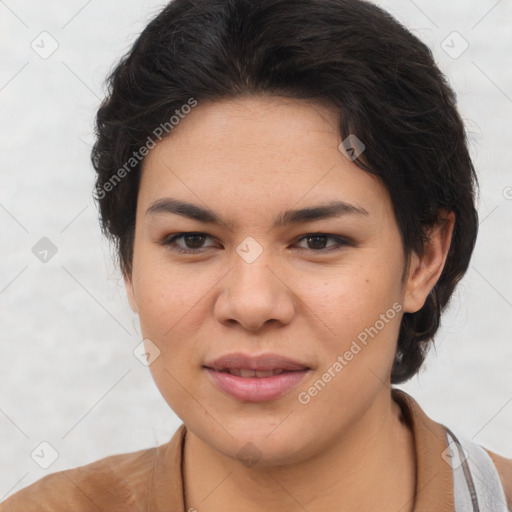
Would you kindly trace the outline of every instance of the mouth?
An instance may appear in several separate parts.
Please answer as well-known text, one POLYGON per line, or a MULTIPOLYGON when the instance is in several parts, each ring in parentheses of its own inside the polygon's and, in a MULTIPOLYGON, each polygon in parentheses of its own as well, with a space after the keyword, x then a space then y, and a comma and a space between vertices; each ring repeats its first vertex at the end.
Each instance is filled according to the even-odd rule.
POLYGON ((216 370, 226 373, 240 377, 247 378, 251 378, 255 377, 260 378, 265 378, 270 377, 275 375, 279 375, 288 371, 283 369, 265 370, 254 370, 243 368, 230 368, 232 369, 216 370))
POLYGON ((304 364, 276 354, 264 354, 257 356, 247 356, 243 354, 231 354, 217 359, 203 366, 215 387, 224 393, 240 401, 253 402, 260 402, 278 399, 292 390, 305 376, 312 369, 304 364))

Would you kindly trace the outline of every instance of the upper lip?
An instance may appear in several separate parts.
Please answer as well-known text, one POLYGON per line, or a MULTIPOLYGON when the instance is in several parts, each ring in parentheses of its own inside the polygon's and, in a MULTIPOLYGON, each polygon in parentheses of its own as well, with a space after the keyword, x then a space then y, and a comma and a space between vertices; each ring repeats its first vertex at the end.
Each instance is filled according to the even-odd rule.
POLYGON ((217 371, 229 369, 248 369, 258 371, 265 371, 282 369, 288 371, 308 370, 308 366, 299 362, 278 354, 268 353, 256 355, 248 355, 241 353, 234 353, 225 355, 205 364, 204 366, 217 371))

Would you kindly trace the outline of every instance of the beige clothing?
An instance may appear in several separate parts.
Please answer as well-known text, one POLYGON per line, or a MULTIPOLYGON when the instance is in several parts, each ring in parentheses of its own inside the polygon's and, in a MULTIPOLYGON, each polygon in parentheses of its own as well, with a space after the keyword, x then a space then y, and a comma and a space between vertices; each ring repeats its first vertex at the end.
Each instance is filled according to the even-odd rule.
MULTIPOLYGON (((167 444, 131 453, 111 456, 81 467, 52 474, 17 492, 0 505, 0 512, 99 512, 185 512, 183 491, 182 460, 184 442, 187 430, 183 423, 167 444)), ((417 464, 417 478, 415 512, 453 512, 454 506, 452 469, 440 456, 447 447, 445 427, 427 417, 415 400, 403 391, 392 389, 392 397, 400 406, 413 433, 417 464)), ((487 450, 498 470, 506 493, 509 498, 512 490, 512 460, 503 458, 487 450)))

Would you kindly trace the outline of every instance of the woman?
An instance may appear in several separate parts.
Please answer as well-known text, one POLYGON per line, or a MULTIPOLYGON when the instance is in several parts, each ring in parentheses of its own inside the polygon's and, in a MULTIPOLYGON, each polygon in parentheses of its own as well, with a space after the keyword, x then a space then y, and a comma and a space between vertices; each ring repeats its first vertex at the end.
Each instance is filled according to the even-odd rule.
POLYGON ((1 510, 215 511, 220 510, 505 511, 512 506, 512 461, 455 436, 448 428, 428 418, 411 396, 392 387, 417 374, 455 286, 467 270, 476 237, 478 222, 474 202, 476 178, 452 92, 426 46, 380 8, 360 0, 261 0, 174 0, 149 25, 111 75, 109 93, 97 115, 97 138, 92 157, 97 174, 96 191, 104 233, 115 242, 131 308, 139 315, 149 366, 161 394, 184 423, 167 445, 109 458, 82 467, 50 475, 7 499, 1 510))

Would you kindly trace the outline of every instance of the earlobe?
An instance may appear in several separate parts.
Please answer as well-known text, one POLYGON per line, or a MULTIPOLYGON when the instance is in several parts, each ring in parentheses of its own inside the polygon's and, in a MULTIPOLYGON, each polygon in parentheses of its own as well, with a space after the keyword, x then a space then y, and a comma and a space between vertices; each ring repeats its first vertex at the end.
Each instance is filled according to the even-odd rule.
POLYGON ((411 257, 409 272, 406 284, 404 302, 404 311, 410 313, 417 312, 423 306, 428 295, 435 285, 442 273, 450 247, 455 219, 454 212, 445 213, 440 216, 439 221, 433 227, 428 234, 428 241, 425 243, 424 250, 421 256, 414 253, 411 257))
POLYGON ((124 279, 125 287, 129 303, 132 310, 136 313, 138 313, 137 301, 136 301, 134 289, 132 276, 126 276, 125 274, 124 279))

